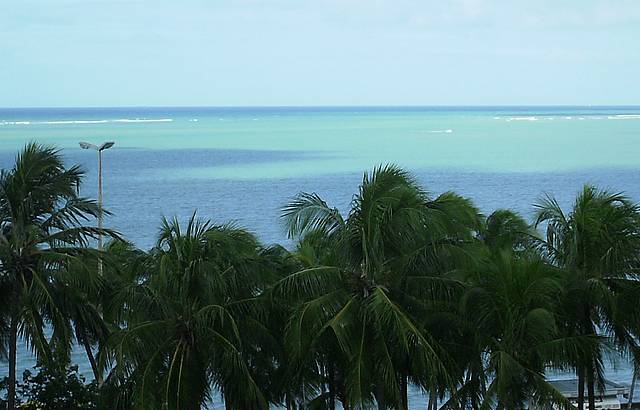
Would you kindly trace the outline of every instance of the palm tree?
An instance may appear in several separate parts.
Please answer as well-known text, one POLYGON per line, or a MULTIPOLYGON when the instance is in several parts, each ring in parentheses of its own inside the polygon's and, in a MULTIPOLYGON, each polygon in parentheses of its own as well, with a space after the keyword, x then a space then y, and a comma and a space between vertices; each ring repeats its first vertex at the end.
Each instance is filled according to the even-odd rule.
POLYGON ((91 254, 72 260, 58 276, 61 280, 54 288, 59 308, 67 319, 69 332, 74 333, 77 345, 83 347, 98 386, 103 384, 104 363, 100 364, 93 349, 98 346, 98 352, 107 348, 107 341, 111 331, 116 328, 119 321, 117 314, 121 307, 113 304, 115 297, 119 291, 135 282, 146 268, 147 255, 132 244, 118 237, 108 242, 99 256, 91 254))
POLYGON ((183 231, 177 220, 163 220, 156 247, 149 253, 149 270, 123 289, 116 305, 121 306, 124 328, 113 333, 110 339, 116 366, 114 370, 116 378, 123 375, 134 382, 135 405, 140 408, 198 409, 212 397, 213 386, 223 394, 227 408, 262 409, 267 408, 267 401, 256 382, 247 362, 240 324, 246 311, 246 301, 255 297, 264 286, 259 269, 259 245, 254 237, 245 231, 230 225, 220 226, 196 218, 194 213, 183 231))
POLYGON ((240 331, 245 342, 245 349, 258 383, 271 403, 284 404, 287 409, 292 409, 298 402, 304 402, 308 395, 305 390, 309 385, 317 386, 317 368, 296 368, 288 356, 283 337, 285 333, 287 320, 292 311, 290 301, 284 298, 279 298, 272 292, 274 283, 300 269, 300 261, 296 256, 280 245, 276 245, 264 249, 261 253, 260 270, 267 286, 256 297, 250 300, 251 308, 240 324, 240 331))
POLYGON ((420 312, 420 300, 427 295, 433 295, 441 283, 433 276, 447 268, 457 253, 460 243, 471 239, 471 228, 477 225, 478 213, 468 201, 452 193, 446 193, 433 200, 421 189, 409 174, 396 166, 376 167, 371 174, 365 174, 358 193, 354 196, 348 216, 344 218, 337 209, 329 207, 317 194, 300 193, 284 210, 283 215, 291 238, 302 238, 301 246, 311 247, 319 256, 317 263, 283 279, 276 286, 276 292, 288 298, 297 307, 289 320, 286 337, 292 358, 299 362, 308 362, 310 358, 324 353, 322 346, 337 346, 343 359, 344 395, 343 404, 345 408, 364 408, 377 403, 378 408, 407 408, 406 389, 408 377, 430 388, 437 380, 447 380, 448 358, 411 312, 420 312))
POLYGON ((499 209, 490 214, 484 221, 478 234, 478 238, 490 252, 496 252, 511 251, 515 254, 519 254, 530 250, 535 247, 537 236, 536 232, 524 218, 514 211, 506 209, 499 209))
POLYGON ((105 342, 109 333, 108 326, 104 320, 98 295, 103 291, 104 279, 95 268, 101 258, 95 258, 92 254, 72 261, 65 268, 61 269, 55 282, 53 282, 51 291, 52 295, 57 301, 56 306, 66 320, 67 333, 74 335, 76 343, 84 349, 95 379, 100 386, 103 382, 102 375, 92 347, 99 342, 105 342))
MULTIPOLYGON (((295 346, 288 345, 293 339, 283 340, 284 374, 282 378, 287 385, 284 403, 288 409, 303 408, 326 408, 330 410, 335 410, 338 400, 346 404, 345 376, 342 365, 347 359, 334 338, 324 337, 306 357, 300 357, 293 353, 298 351, 295 346)), ((325 236, 319 230, 302 237, 296 245, 295 251, 291 254, 296 262, 293 270, 289 274, 322 266, 332 266, 335 261, 335 250, 325 236)), ((284 324, 280 334, 286 334, 290 328, 287 324, 289 318, 297 311, 296 301, 291 298, 276 285, 274 293, 272 288, 265 296, 270 300, 276 301, 276 306, 287 307, 281 310, 281 319, 276 322, 284 324)))
MULTIPOLYGON (((455 378, 460 385, 454 394, 458 402, 463 402, 474 408, 480 407, 486 388, 485 349, 480 338, 481 334, 465 317, 461 309, 460 302, 471 285, 468 276, 463 272, 476 272, 487 266, 487 262, 506 252, 516 258, 525 257, 531 250, 531 239, 535 234, 528 223, 519 215, 511 210, 500 209, 486 217, 481 217, 479 225, 475 229, 475 240, 468 243, 462 248, 467 255, 454 255, 454 261, 444 274, 433 276, 430 280, 437 280, 444 285, 441 293, 419 300, 422 311, 414 315, 424 318, 425 327, 445 349, 455 364, 456 374, 455 378), (468 263, 460 263, 466 259, 468 263), (424 302, 430 300, 430 305, 424 302)), ((429 391, 428 410, 437 408, 437 397, 444 398, 447 390, 440 387, 429 391)))
POLYGON ((564 353, 594 344, 591 339, 567 338, 561 333, 556 319, 559 302, 563 294, 563 278, 559 271, 544 263, 537 252, 538 234, 521 216, 510 210, 502 209, 494 212, 483 220, 477 234, 478 243, 473 249, 475 254, 471 264, 452 274, 463 284, 462 292, 457 294, 438 314, 430 314, 435 322, 430 326, 446 337, 438 336, 455 358, 464 380, 446 403, 445 407, 479 408, 483 407, 520 408, 529 402, 545 405, 554 403, 564 407, 569 403, 543 378, 546 367, 561 367, 565 365, 564 353))
POLYGON ((18 336, 22 337, 31 347, 41 361, 48 362, 52 361, 52 349, 68 354, 72 337, 66 324, 66 318, 57 298, 55 288, 61 281, 61 273, 74 257, 90 253, 86 248, 90 239, 109 232, 84 225, 98 215, 99 209, 95 202, 78 196, 78 192, 84 172, 78 166, 66 167, 58 150, 33 143, 25 146, 17 157, 13 169, 3 170, 0 176, 0 287, 3 293, 2 304, 3 319, 8 325, 8 336, 2 338, 3 348, 8 351, 9 367, 8 408, 13 410, 15 406, 16 358, 18 336), (53 332, 49 342, 45 336, 44 328, 51 325, 53 332))
MULTIPOLYGON (((616 314, 616 297, 623 288, 637 288, 640 251, 640 208, 623 195, 601 190, 587 184, 576 199, 571 210, 567 215, 552 196, 546 196, 536 205, 537 213, 535 226, 546 226, 546 236, 540 247, 548 261, 565 270, 568 280, 566 301, 564 308, 566 316, 565 331, 568 335, 595 335, 599 333, 609 336, 622 345, 631 345, 634 339, 632 329, 623 321, 625 314, 616 314)), ((578 392, 579 396, 578 408, 582 410, 584 403, 584 386, 587 385, 589 409, 595 410, 595 386, 602 383, 603 344, 599 347, 572 358, 579 382, 578 392)))
POLYGON ((526 408, 529 403, 547 406, 555 404, 571 409, 570 403, 545 378, 544 371, 549 366, 557 366, 561 361, 561 353, 571 348, 582 348, 586 341, 563 338, 556 320, 558 306, 563 290, 562 276, 558 270, 551 267, 535 256, 517 257, 510 251, 502 251, 490 256, 465 275, 468 286, 459 302, 459 321, 473 332, 474 337, 467 341, 469 348, 477 353, 479 365, 469 368, 467 380, 451 398, 445 407, 495 408, 508 410, 526 408))

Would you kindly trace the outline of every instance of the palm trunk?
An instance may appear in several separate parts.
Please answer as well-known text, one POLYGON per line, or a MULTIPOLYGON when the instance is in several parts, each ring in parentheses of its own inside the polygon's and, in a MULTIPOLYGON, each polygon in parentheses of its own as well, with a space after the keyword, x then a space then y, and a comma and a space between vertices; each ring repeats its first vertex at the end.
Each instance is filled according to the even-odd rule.
POLYGON ((82 339, 82 343, 89 361, 96 381, 100 388, 103 384, 103 380, 102 375, 99 371, 95 358, 93 354, 91 346, 86 336, 83 333, 82 339))
POLYGON ((587 379, 588 396, 589 410, 596 410, 595 403, 595 387, 594 376, 593 372, 591 368, 589 368, 586 379, 587 379))
POLYGON ((579 365, 577 370, 578 380, 578 395, 577 404, 578 410, 584 410, 584 393, 585 383, 584 374, 584 370, 583 366, 579 365))
POLYGON ((403 410, 408 410, 408 383, 407 376, 403 374, 400 379, 401 397, 401 402, 400 409, 403 410))
POLYGON ((16 314, 12 314, 10 321, 10 329, 9 352, 9 374, 8 387, 7 410, 16 410, 16 360, 17 354, 17 340, 18 320, 16 314))
POLYGON ((329 360, 328 369, 328 378, 329 400, 329 410, 336 410, 336 389, 335 372, 333 362, 329 360))
POLYGON ((433 388, 429 392, 429 398, 427 406, 427 410, 432 410, 436 408, 437 406, 436 401, 437 403, 436 394, 433 388))
POLYGON ((336 371, 336 382, 335 380, 336 386, 337 396, 341 403, 344 410, 351 410, 354 408, 349 401, 346 391, 345 381, 343 375, 340 371, 336 371))
POLYGON ((376 395, 375 393, 378 410, 385 410, 387 409, 385 396, 384 389, 382 385, 378 384, 376 387, 376 395))
POLYGON ((631 384, 629 392, 629 397, 627 409, 632 407, 635 385, 637 381, 638 372, 638 368, 634 366, 634 370, 631 384))

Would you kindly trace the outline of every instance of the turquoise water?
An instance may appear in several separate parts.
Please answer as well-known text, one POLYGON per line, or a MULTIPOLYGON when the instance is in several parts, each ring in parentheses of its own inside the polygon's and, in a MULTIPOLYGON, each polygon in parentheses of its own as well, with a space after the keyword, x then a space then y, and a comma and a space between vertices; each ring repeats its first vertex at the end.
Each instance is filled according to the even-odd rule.
MULTIPOLYGON (((468 110, 420 109, 385 109, 346 108, 342 109, 203 109, 73 110, 37 111, 37 116, 25 111, 0 112, 0 149, 11 149, 28 139, 54 143, 62 147, 75 148, 78 139, 113 138, 120 148, 165 150, 184 149, 231 149, 281 151, 295 151, 314 154, 312 158, 299 158, 289 162, 300 175, 357 172, 375 163, 391 161, 416 169, 459 169, 506 172, 541 172, 566 171, 598 167, 636 167, 640 160, 637 155, 637 140, 640 118, 637 108, 568 109, 540 108, 468 110)), ((291 176, 290 169, 279 163, 266 162, 259 164, 211 164, 199 167, 170 167, 162 176, 225 179, 285 178, 291 176)))
MULTIPOLYGON (((410 169, 431 193, 453 190, 473 198, 484 213, 500 207, 509 207, 531 216, 531 204, 544 192, 552 193, 567 207, 585 181, 624 192, 640 201, 640 107, 402 108, 156 108, 118 109, 0 109, 0 167, 11 166, 14 155, 25 142, 33 140, 60 146, 70 162, 83 164, 88 172, 83 194, 96 196, 96 153, 79 149, 78 141, 116 141, 116 146, 104 153, 105 206, 115 214, 106 222, 145 249, 151 246, 162 214, 186 219, 196 208, 199 214, 220 221, 234 220, 253 231, 266 243, 287 242, 278 220, 280 206, 299 191, 315 191, 342 210, 346 209, 365 171, 380 163, 393 162, 410 169)), ((609 377, 616 381, 629 382, 631 373, 626 362, 609 366, 609 377)), ((416 390, 412 392, 411 408, 425 408, 424 396, 416 390)), ((19 368, 33 364, 29 353, 20 353, 19 368)), ((74 357, 89 375, 89 369, 81 352, 74 357)))

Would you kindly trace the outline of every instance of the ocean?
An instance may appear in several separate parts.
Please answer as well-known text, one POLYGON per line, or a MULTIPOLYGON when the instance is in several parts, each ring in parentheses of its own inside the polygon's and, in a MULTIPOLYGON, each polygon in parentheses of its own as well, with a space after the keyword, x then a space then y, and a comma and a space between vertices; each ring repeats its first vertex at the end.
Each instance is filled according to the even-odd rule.
MULTIPOLYGON (((115 146, 103 153, 104 206, 114 214, 105 221, 105 226, 115 228, 144 250, 152 246, 162 216, 175 216, 184 221, 194 212, 218 222, 233 221, 257 234, 264 243, 290 244, 279 221, 280 208, 299 191, 317 192, 331 204, 346 211, 364 172, 379 164, 394 163, 411 170, 427 191, 434 195, 451 190, 471 198, 485 214, 499 208, 512 208, 530 219, 533 203, 545 193, 553 194, 567 208, 584 183, 623 192, 640 202, 640 107, 259 107, 247 108, 67 108, 0 109, 0 168, 10 168, 19 149, 29 140, 59 146, 70 164, 81 163, 87 171, 82 195, 97 197, 97 160, 95 151, 81 150, 77 143, 115 141, 115 146)), ((613 381, 630 383, 631 367, 625 362, 608 364, 607 375, 613 381)), ((410 408, 425 408, 427 399, 419 390, 411 391, 410 408)), ((18 357, 18 372, 33 365, 32 356, 23 348, 18 357)), ((85 375, 92 373, 81 350, 73 356, 85 375)), ((0 376, 7 373, 5 364, 0 365, 0 376)))

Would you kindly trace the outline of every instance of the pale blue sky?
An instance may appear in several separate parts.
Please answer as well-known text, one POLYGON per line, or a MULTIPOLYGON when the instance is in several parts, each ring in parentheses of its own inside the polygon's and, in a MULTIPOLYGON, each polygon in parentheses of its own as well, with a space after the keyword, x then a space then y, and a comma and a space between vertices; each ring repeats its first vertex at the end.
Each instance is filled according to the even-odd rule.
POLYGON ((0 0, 0 106, 261 105, 437 105, 640 104, 640 0, 268 0, 0 0))

